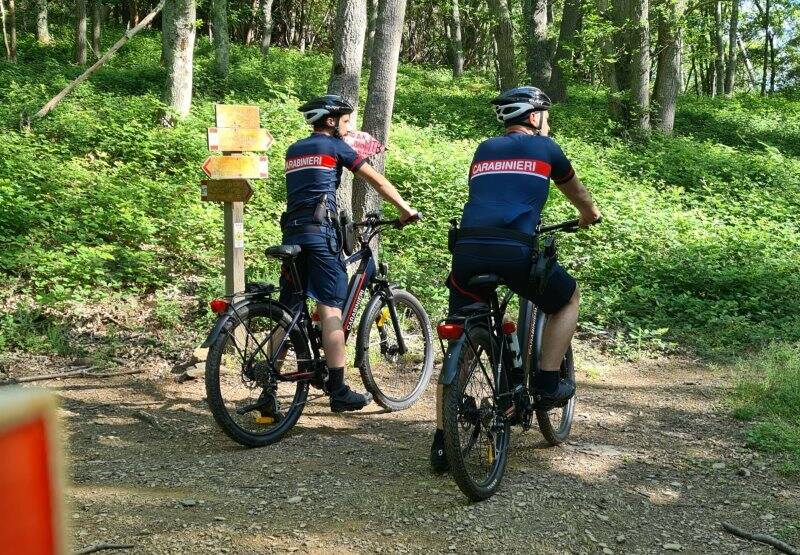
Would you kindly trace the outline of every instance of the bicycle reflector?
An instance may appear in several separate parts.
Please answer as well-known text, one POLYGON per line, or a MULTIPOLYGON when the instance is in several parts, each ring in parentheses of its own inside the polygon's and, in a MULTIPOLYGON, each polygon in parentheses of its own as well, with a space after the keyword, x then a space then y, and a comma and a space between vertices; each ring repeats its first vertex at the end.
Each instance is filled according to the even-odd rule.
POLYGON ((217 314, 221 314, 227 310, 229 306, 229 302, 224 299, 216 299, 209 302, 209 305, 212 311, 217 314))
POLYGON ((504 335, 510 335, 516 332, 517 328, 516 323, 512 321, 505 321, 502 326, 502 330, 504 335))
POLYGON ((457 340, 463 333, 463 326, 459 324, 445 323, 437 325, 437 333, 439 338, 443 340, 457 340))

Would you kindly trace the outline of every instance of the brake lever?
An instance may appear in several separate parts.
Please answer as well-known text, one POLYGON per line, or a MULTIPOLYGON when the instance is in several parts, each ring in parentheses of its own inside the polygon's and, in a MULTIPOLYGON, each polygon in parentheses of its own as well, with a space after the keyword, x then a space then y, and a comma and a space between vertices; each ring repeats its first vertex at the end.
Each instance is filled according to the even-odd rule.
POLYGON ((421 211, 416 213, 404 222, 402 222, 398 219, 395 225, 396 229, 401 229, 406 226, 414 224, 419 222, 423 219, 421 211))

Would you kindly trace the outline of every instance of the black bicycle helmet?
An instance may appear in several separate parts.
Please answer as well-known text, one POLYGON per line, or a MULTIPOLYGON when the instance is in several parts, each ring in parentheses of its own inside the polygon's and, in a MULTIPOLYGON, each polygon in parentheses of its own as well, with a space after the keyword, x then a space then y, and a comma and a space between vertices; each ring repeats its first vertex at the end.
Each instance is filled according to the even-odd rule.
POLYGON ((355 108, 339 95, 325 95, 313 99, 301 105, 298 109, 304 116, 307 123, 312 124, 327 116, 339 117, 339 116, 352 113, 355 108))
POLYGON ((549 110, 552 104, 550 98, 541 90, 532 86, 521 86, 505 91, 491 101, 495 111, 498 121, 508 124, 523 121, 527 115, 532 112, 549 110))

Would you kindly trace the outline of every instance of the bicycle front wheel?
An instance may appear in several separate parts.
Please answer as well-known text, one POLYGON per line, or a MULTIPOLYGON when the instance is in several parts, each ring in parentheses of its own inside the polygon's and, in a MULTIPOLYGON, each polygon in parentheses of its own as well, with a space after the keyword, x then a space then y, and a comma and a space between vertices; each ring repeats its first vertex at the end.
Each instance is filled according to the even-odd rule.
MULTIPOLYGON (((553 446, 559 445, 567 440, 570 434, 574 414, 576 399, 575 395, 562 407, 557 407, 547 411, 536 411, 536 416, 540 431, 547 442, 553 446)), ((575 372, 573 355, 571 345, 565 355, 560 368, 560 374, 561 378, 568 378, 574 382, 575 378, 575 372)))
POLYGON ((510 425, 503 414, 503 407, 498 405, 498 398, 507 399, 508 388, 504 371, 499 373, 499 382, 494 379, 496 361, 492 360, 492 353, 499 353, 499 345, 491 346, 491 335, 485 327, 475 327, 467 332, 476 351, 465 344, 461 349, 458 374, 453 383, 444 387, 443 424, 444 428, 445 450, 453 478, 463 493, 472 501, 484 500, 493 495, 499 487, 506 468, 510 435, 510 425))
POLYGON ((368 304, 360 321, 356 346, 360 359, 360 370, 363 383, 379 405, 388 410, 395 411, 407 409, 417 401, 424 392, 431 378, 433 367, 433 347, 429 317, 419 301, 405 290, 394 289, 390 300, 381 295, 375 295, 368 304), (397 318, 392 318, 390 303, 394 306, 397 318))
POLYGON ((277 442, 290 431, 300 417, 307 399, 309 381, 288 381, 282 378, 285 374, 297 373, 299 368, 307 368, 311 360, 307 339, 297 326, 290 329, 291 319, 279 306, 268 302, 256 302, 237 309, 241 319, 227 326, 210 349, 206 363, 206 379, 207 401, 216 422, 228 436, 240 444, 250 447, 264 446, 277 442))

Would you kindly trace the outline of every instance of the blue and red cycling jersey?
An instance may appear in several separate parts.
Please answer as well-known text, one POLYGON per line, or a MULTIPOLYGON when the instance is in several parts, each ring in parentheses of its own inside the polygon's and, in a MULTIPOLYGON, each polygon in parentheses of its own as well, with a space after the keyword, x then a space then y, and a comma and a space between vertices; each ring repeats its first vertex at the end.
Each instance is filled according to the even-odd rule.
POLYGON ((549 137, 516 132, 488 139, 478 146, 470 168, 469 179, 469 198, 464 207, 461 222, 462 228, 489 227, 511 229, 525 233, 533 233, 540 219, 540 215, 548 197, 550 178, 559 184, 568 182, 575 175, 571 164, 557 143, 549 137))
POLYGON ((327 193, 328 208, 333 214, 337 212, 336 191, 341 181, 342 167, 355 173, 367 160, 358 155, 355 150, 341 139, 322 133, 313 133, 312 135, 293 144, 288 148, 285 161, 285 176, 287 188, 287 211, 289 219, 310 220, 311 213, 322 195, 327 193))

